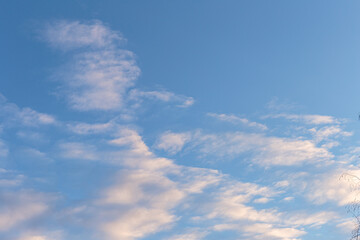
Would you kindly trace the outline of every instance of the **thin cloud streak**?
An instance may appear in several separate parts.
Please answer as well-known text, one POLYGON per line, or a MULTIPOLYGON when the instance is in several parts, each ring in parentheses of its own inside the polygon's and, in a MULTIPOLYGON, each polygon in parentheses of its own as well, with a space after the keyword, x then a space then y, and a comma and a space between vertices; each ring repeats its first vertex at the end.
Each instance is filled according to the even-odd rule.
POLYGON ((207 115, 221 121, 228 122, 235 124, 243 124, 244 126, 257 128, 261 130, 266 130, 268 129, 266 125, 260 123, 249 121, 249 120, 245 118, 241 118, 235 115, 231 114, 224 114, 208 113, 207 115))

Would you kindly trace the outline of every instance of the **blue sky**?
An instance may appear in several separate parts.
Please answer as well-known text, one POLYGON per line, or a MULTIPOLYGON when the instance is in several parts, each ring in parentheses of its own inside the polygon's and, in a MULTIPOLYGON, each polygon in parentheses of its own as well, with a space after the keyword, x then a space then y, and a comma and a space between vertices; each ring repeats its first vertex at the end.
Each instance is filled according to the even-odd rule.
POLYGON ((346 207, 358 198, 359 154, 359 95, 360 31, 358 27, 360 3, 353 1, 151 1, 36 1, 5 1, 0 8, 1 50, 0 71, 0 238, 7 240, 138 240, 207 240, 292 240, 349 239, 355 223, 346 207))

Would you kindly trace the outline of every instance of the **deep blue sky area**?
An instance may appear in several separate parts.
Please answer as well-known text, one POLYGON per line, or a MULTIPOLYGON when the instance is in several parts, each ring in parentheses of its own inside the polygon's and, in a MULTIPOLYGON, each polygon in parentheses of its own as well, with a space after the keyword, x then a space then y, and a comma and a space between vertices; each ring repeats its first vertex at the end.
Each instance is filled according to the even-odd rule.
MULTIPOLYGON (((142 74, 138 82, 145 87, 154 84, 170 90, 176 89, 183 94, 194 96, 200 105, 208 111, 223 111, 250 112, 261 107, 272 98, 276 97, 304 105, 307 111, 315 113, 332 114, 348 117, 355 115, 358 110, 357 104, 359 97, 357 93, 359 73, 357 66, 359 65, 359 3, 352 1, 345 2, 333 1, 224 1, 220 3, 216 1, 64 1, 60 2, 38 1, 10 1, 2 3, 0 28, 4 34, 0 41, 5 46, 2 50, 1 67, 1 78, 6 80, 1 82, 1 89, 6 89, 8 97, 24 104, 30 102, 38 103, 45 97, 50 103, 55 98, 47 96, 48 91, 38 91, 42 88, 54 89, 54 83, 47 81, 49 71, 62 61, 56 59, 57 53, 50 51, 34 39, 33 27, 45 21, 53 21, 59 19, 83 20, 100 19, 108 26, 122 33, 128 40, 126 47, 137 55, 142 74)), ((48 103, 47 110, 52 107, 48 103)))

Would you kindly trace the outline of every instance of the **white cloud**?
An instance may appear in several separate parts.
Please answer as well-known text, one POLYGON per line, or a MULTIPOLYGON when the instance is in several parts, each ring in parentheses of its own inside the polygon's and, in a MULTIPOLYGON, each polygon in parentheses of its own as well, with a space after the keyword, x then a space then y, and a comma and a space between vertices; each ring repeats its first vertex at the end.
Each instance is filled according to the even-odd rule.
POLYGON ((282 200, 286 201, 290 201, 294 200, 294 197, 286 197, 282 200))
POLYGON ((135 81, 140 74, 140 70, 135 61, 135 57, 133 53, 119 48, 118 40, 123 39, 120 35, 106 27, 99 21, 88 23, 61 21, 48 25, 44 32, 45 39, 53 46, 66 49, 80 48, 80 52, 74 54, 74 58, 62 73, 59 73, 59 78, 63 79, 67 89, 66 91, 70 106, 75 109, 83 111, 92 110, 118 110, 124 106, 124 96, 128 88, 134 85, 135 81))
POLYGON ((228 182, 224 187, 225 191, 221 192, 217 192, 218 198, 213 205, 205 205, 206 209, 211 209, 207 217, 214 219, 220 218, 217 224, 213 227, 215 231, 220 231, 235 230, 248 238, 255 239, 293 240, 305 234, 304 227, 316 227, 321 226, 339 218, 334 212, 320 212, 311 214, 302 212, 280 212, 278 208, 262 209, 257 209, 248 205, 251 201, 253 202, 259 199, 271 197, 281 193, 272 192, 269 188, 259 186, 255 184, 240 184, 234 185, 228 182), (259 198, 254 198, 258 196, 264 196, 259 198))
MULTIPOLYGON (((256 184, 241 182, 234 180, 216 170, 186 167, 175 164, 172 160, 158 157, 152 152, 135 129, 118 126, 116 132, 112 132, 113 139, 106 142, 112 146, 108 150, 79 142, 65 144, 63 149, 68 149, 68 157, 102 160, 106 162, 120 164, 122 168, 111 182, 111 185, 99 192, 99 197, 85 205, 73 209, 70 214, 75 218, 88 218, 81 221, 84 225, 88 221, 106 236, 105 239, 114 239, 135 240, 170 228, 176 224, 181 216, 186 221, 187 212, 192 217, 197 216, 202 226, 215 225, 214 231, 235 230, 251 239, 268 239, 293 240, 304 234, 303 226, 313 227, 323 225, 331 219, 336 219, 334 214, 323 212, 310 214, 294 212, 285 213, 274 207, 262 209, 258 203, 265 203, 278 197, 283 199, 285 194, 284 190, 291 185, 290 180, 282 181, 273 184, 278 190, 256 184), (255 230, 255 224, 262 224, 269 231, 255 230)), ((250 147, 251 151, 264 151, 273 138, 258 134, 253 135, 236 132, 232 134, 208 135, 197 132, 191 134, 191 138, 209 141, 223 141, 225 146, 229 146, 237 151, 238 147, 232 147, 232 138, 235 143, 243 141, 251 145, 255 142, 260 143, 256 148, 250 147)), ((173 236, 168 239, 201 239, 202 235, 190 232, 173 236)), ((214 142, 214 147, 220 144, 214 142)))
MULTIPOLYGON (((105 220, 102 224, 102 230, 113 239, 136 239, 161 230, 168 227, 178 219, 170 210, 175 206, 185 197, 185 193, 179 189, 176 183, 172 181, 160 172, 136 170, 130 171, 122 171, 119 175, 118 182, 109 188, 103 193, 103 197, 99 202, 100 205, 111 206, 125 206, 129 210, 125 212, 121 211, 117 212, 110 220, 105 220)), ((108 215, 111 216, 114 214, 114 210, 108 215)))
POLYGON ((293 214, 288 218, 286 220, 288 223, 294 226, 306 226, 315 227, 323 225, 330 221, 338 218, 337 214, 333 212, 320 212, 312 214, 299 213, 295 213, 293 214))
POLYGON ((247 236, 251 236, 252 239, 259 239, 280 240, 301 240, 298 238, 307 233, 304 231, 293 228, 287 228, 281 227, 283 228, 274 227, 272 224, 258 223, 257 224, 247 225, 241 228, 245 231, 247 236))
POLYGON ((343 206, 351 203, 358 199, 359 191, 358 193, 360 180, 357 176, 360 176, 360 170, 353 170, 347 171, 344 169, 340 169, 335 171, 317 175, 312 177, 312 179, 307 181, 306 196, 309 200, 317 204, 323 204, 327 202, 336 202, 339 206, 343 206))
MULTIPOLYGON (((148 147, 143 141, 141 136, 133 129, 123 127, 116 133, 117 137, 107 143, 122 149, 118 151, 93 151, 94 155, 100 155, 115 162, 117 160, 122 163, 123 167, 112 182, 112 184, 100 192, 100 197, 94 201, 90 203, 88 207, 80 207, 80 211, 71 211, 72 214, 80 215, 84 213, 90 214, 98 227, 110 239, 122 239, 126 240, 137 239, 168 228, 175 224, 179 218, 175 213, 174 208, 181 206, 190 194, 200 194, 209 186, 218 184, 221 179, 221 174, 217 171, 213 170, 178 166, 168 159, 158 157, 150 151, 148 147)), ((72 142, 68 145, 74 145, 72 142)))
POLYGON ((152 233, 165 229, 175 220, 175 216, 166 211, 159 209, 154 209, 138 208, 129 211, 117 218, 113 221, 103 224, 102 227, 103 231, 112 239, 116 239, 129 240, 140 238, 152 233))
POLYGON ((224 114, 208 113, 207 115, 215 118, 221 121, 229 122, 235 124, 239 124, 239 123, 249 127, 252 127, 257 128, 261 130, 267 130, 267 126, 263 124, 255 122, 249 121, 249 120, 245 118, 241 118, 232 114, 224 114))
POLYGON ((289 181, 285 180, 284 180, 277 182, 275 185, 275 187, 280 188, 288 187, 290 185, 289 181))
POLYGON ((198 193, 203 193, 203 191, 207 188, 211 186, 216 186, 220 184, 223 179, 223 176, 219 171, 211 169, 202 168, 198 168, 184 167, 183 169, 182 167, 182 172, 180 173, 181 179, 181 187, 184 191, 185 192, 190 194, 195 193, 200 194, 198 193))
POLYGON ((148 147, 143 141, 141 136, 135 130, 128 128, 121 128, 118 133, 118 137, 110 141, 108 143, 118 147, 122 150, 111 152, 109 154, 109 160, 113 163, 122 164, 129 168, 138 168, 146 170, 174 169, 179 168, 171 160, 164 158, 157 157, 150 151, 148 147))
POLYGON ((160 136, 155 146, 158 149, 164 150, 170 153, 171 154, 175 154, 180 151, 181 151, 185 143, 187 143, 191 138, 191 133, 175 133, 168 131, 167 131, 160 136))
POLYGON ((253 154, 252 161, 257 164, 264 166, 279 165, 287 166, 296 165, 308 162, 313 163, 331 159, 333 156, 327 149, 316 146, 312 141, 308 140, 274 137, 270 137, 260 134, 251 134, 240 132, 231 132, 233 133, 217 134, 195 134, 194 144, 199 146, 200 152, 205 155, 214 155, 220 157, 232 158, 239 155, 247 152, 253 154))
POLYGON ((147 206, 153 208, 164 209, 168 209, 178 204, 178 202, 184 198, 185 194, 177 188, 177 184, 169 179, 160 172, 137 170, 131 171, 122 171, 119 175, 120 177, 117 184, 111 187, 105 191, 103 199, 101 201, 102 204, 112 204, 131 205, 139 203, 143 206, 147 206))
POLYGON ((253 207, 246 205, 250 200, 256 196, 269 197, 276 195, 276 193, 265 187, 261 187, 255 184, 237 182, 233 183, 229 182, 231 183, 226 183, 222 190, 217 193, 217 197, 214 203, 209 205, 209 209, 212 209, 207 216, 210 219, 219 217, 234 221, 234 220, 239 221, 239 220, 257 222, 257 221, 264 222, 276 222, 280 221, 280 217, 279 213, 275 210, 271 209, 266 209, 258 210, 253 207))
POLYGON ((114 50, 103 50, 80 53, 75 56, 72 66, 65 75, 65 82, 68 88, 68 99, 70 104, 74 109, 86 111, 87 110, 120 110, 120 108, 124 106, 124 99, 127 89, 132 86, 139 75, 140 71, 135 62, 135 58, 133 53, 129 51, 118 49, 114 50))
POLYGON ((290 240, 294 240, 296 239, 301 240, 297 237, 307 234, 304 230, 304 226, 315 227, 326 224, 328 222, 333 220, 336 216, 333 212, 321 212, 313 214, 285 213, 277 213, 278 218, 273 218, 254 221, 249 216, 249 220, 253 221, 252 223, 248 221, 242 222, 237 221, 233 221, 226 223, 218 224, 214 226, 214 230, 217 231, 236 230, 248 238, 255 239, 290 240))
POLYGON ((339 122, 340 121, 331 116, 321 115, 308 115, 292 114, 282 113, 280 114, 276 114, 265 116, 265 118, 284 118, 292 121, 305 123, 306 124, 316 125, 327 124, 338 124, 339 122))
MULTIPOLYGON (((320 142, 324 140, 328 140, 330 137, 335 138, 336 138, 340 136, 350 136, 353 134, 350 132, 345 131, 339 126, 334 125, 330 126, 326 126, 321 128, 312 128, 308 130, 314 135, 314 137, 316 142, 320 142)), ((330 142, 327 144, 335 144, 334 142, 330 142)))
POLYGON ((272 200, 269 198, 263 197, 261 198, 256 199, 252 202, 257 203, 267 203, 272 200))
POLYGON ((29 108, 25 108, 18 112, 19 117, 23 122, 26 125, 32 125, 37 123, 46 125, 47 124, 53 124, 56 122, 54 117, 51 116, 47 114, 41 113, 39 113, 29 108))

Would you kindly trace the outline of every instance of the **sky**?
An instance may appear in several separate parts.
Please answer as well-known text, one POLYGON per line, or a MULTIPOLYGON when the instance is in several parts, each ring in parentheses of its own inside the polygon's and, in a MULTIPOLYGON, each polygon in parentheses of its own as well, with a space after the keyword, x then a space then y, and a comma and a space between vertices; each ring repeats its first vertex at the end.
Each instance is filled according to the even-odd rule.
POLYGON ((360 60, 360 3, 355 1, 311 0, 302 1, 226 0, 169 1, 161 0, 102 0, 25 1, 13 0, 0 3, 0 101, 0 239, 12 240, 320 240, 350 239, 355 223, 349 207, 358 201, 360 146, 359 116, 360 60))

